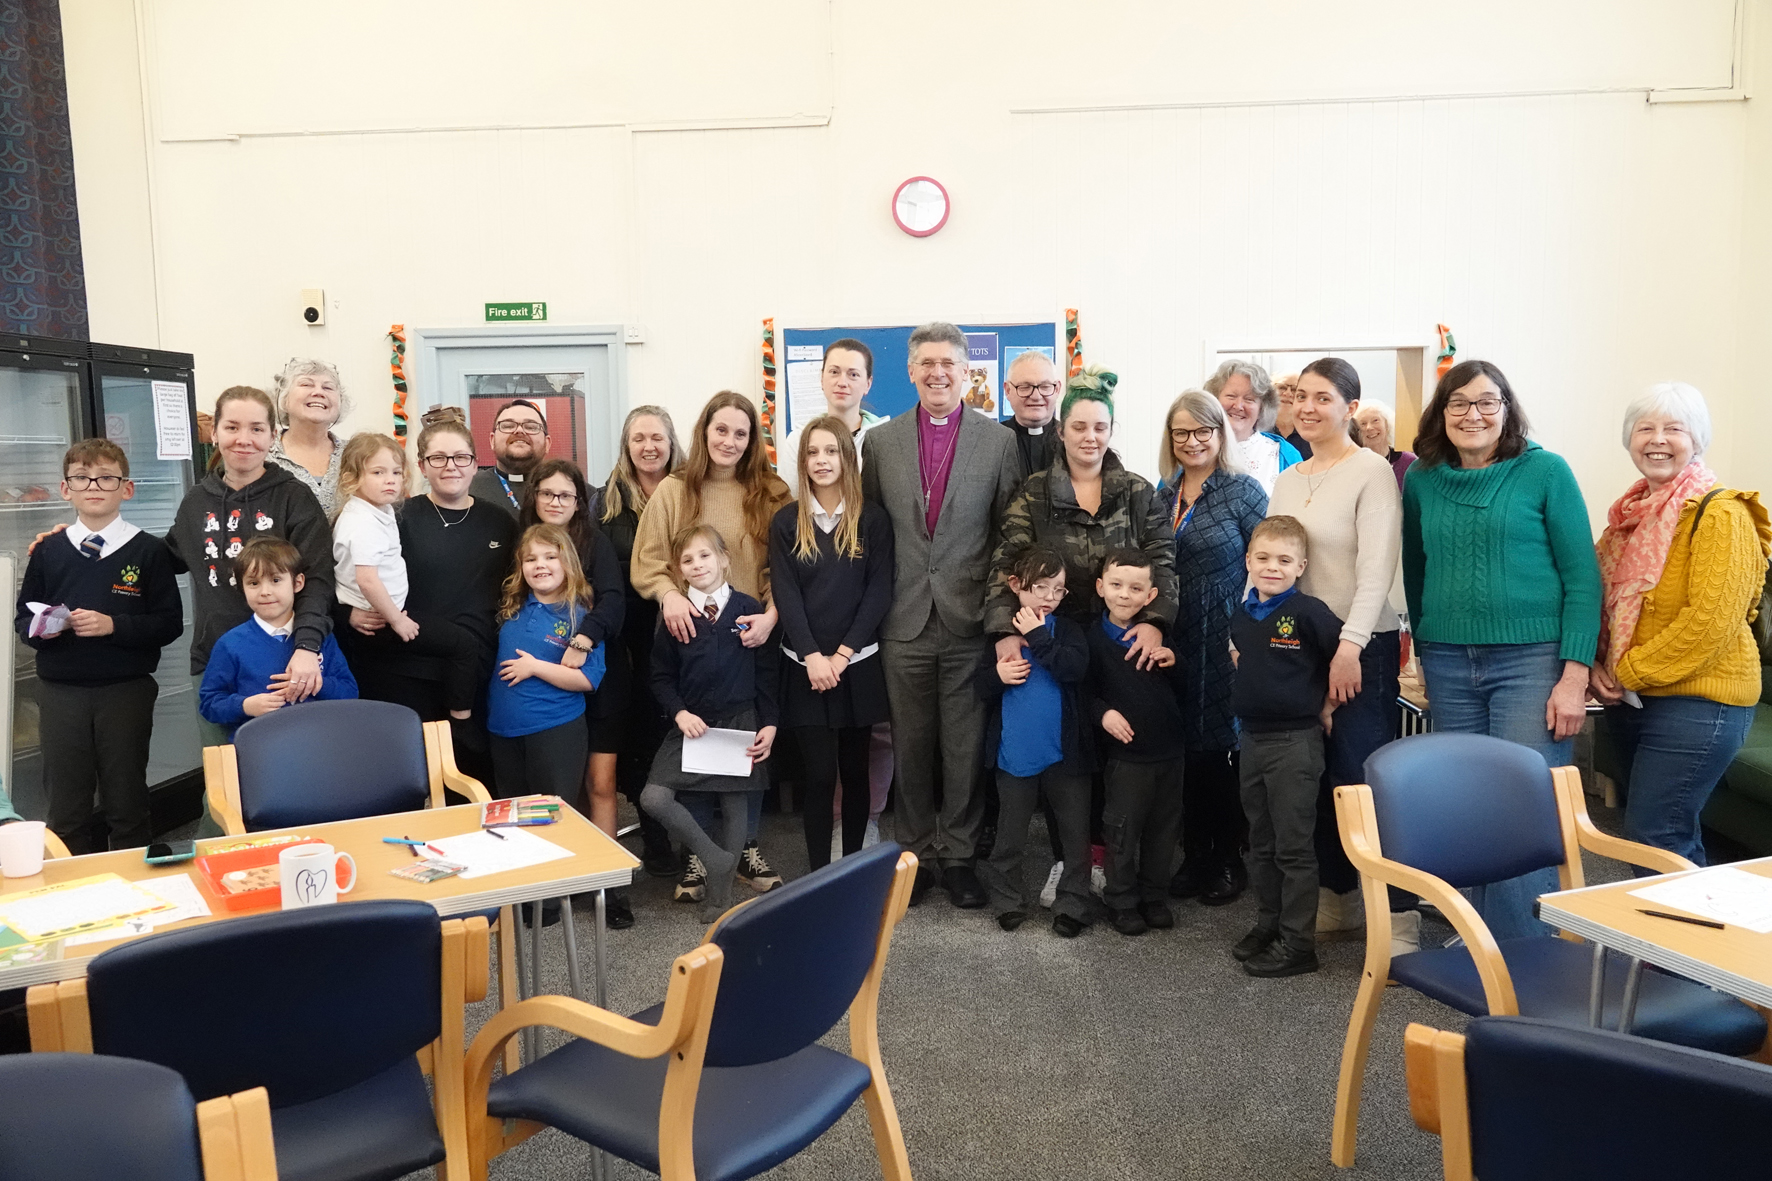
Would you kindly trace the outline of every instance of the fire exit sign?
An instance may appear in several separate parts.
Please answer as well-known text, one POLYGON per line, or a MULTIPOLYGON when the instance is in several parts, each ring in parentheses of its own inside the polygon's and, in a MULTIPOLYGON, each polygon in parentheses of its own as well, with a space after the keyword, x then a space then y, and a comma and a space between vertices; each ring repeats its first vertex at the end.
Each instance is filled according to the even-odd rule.
POLYGON ((531 321, 531 322, 547 321, 547 304, 543 302, 501 302, 484 304, 485 322, 531 321))

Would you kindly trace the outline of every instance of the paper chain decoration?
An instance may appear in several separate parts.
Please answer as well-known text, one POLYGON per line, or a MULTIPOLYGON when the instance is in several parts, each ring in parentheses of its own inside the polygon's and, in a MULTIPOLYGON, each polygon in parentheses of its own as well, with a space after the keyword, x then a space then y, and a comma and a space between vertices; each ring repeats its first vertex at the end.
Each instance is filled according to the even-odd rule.
POLYGON ((1082 342, 1077 309, 1067 307, 1065 315, 1065 336, 1066 370, 1067 378, 1081 375, 1084 367, 1082 342))
POLYGON ((763 385, 764 394, 761 415, 762 435, 768 457, 773 466, 776 462, 776 444, 774 436, 774 423, 777 403, 776 392, 776 365, 774 335, 774 317, 763 319, 762 345, 764 378, 763 385))
POLYGON ((395 437, 404 441, 408 430, 408 417, 406 409, 408 386, 404 369, 404 357, 406 342, 403 323, 391 326, 387 335, 392 343, 390 362, 392 380, 396 394, 392 407, 395 437))
POLYGON ((1436 377, 1443 377, 1454 366, 1456 353, 1456 344, 1450 328, 1443 324, 1436 324, 1439 339, 1440 349, 1436 359, 1436 377))

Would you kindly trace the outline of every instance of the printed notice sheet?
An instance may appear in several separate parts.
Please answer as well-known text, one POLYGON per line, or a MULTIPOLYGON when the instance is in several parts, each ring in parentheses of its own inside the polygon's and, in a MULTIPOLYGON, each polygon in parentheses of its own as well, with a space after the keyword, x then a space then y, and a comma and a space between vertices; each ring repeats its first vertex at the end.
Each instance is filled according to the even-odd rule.
POLYGON ((154 410, 157 459, 162 460, 188 460, 192 458, 192 433, 188 410, 187 389, 183 383, 156 381, 151 383, 154 410))
POLYGON ((1694 872, 1630 892, 1634 896, 1649 902, 1762 934, 1772 932, 1772 879, 1727 865, 1694 872))

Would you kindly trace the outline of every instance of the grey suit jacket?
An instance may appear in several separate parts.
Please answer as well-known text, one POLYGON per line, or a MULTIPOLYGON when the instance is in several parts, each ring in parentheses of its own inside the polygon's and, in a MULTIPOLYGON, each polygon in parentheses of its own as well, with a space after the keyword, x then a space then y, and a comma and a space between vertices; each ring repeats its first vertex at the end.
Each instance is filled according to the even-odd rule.
POLYGON ((896 557, 895 598, 880 632, 885 640, 911 640, 921 633, 933 603, 946 627, 957 636, 976 636, 982 632, 984 598, 1002 515, 1025 477, 1012 431, 963 406, 953 463, 934 537, 929 536, 923 509, 917 423, 915 409, 870 430, 864 440, 863 485, 865 498, 883 506, 893 523, 896 557))

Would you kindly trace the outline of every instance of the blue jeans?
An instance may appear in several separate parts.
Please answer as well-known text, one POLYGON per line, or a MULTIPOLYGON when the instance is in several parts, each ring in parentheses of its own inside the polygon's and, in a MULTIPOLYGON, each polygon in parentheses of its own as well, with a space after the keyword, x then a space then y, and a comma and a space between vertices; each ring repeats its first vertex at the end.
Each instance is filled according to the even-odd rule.
MULTIPOLYGON (((1510 645, 1456 645, 1423 641, 1418 643, 1434 732, 1488 734, 1537 750, 1551 768, 1571 764, 1574 740, 1554 741, 1544 719, 1551 691, 1562 675, 1564 667, 1557 642, 1510 645)), ((1548 867, 1514 878, 1468 889, 1468 897, 1497 940, 1556 934, 1533 916, 1531 907, 1538 896, 1561 888, 1555 867, 1548 867)))
MULTIPOLYGON (((1341 895, 1355 889, 1360 880, 1341 843, 1333 802, 1333 787, 1367 782, 1363 764, 1373 752, 1396 738, 1400 651, 1400 632, 1394 630, 1374 633, 1360 655, 1361 691, 1333 713, 1333 731, 1324 741, 1325 770, 1318 799, 1315 839, 1320 884, 1341 895)), ((1392 910, 1413 906, 1413 896, 1391 888, 1392 910)))
MULTIPOLYGON (((1632 840, 1673 852, 1700 865, 1707 864, 1698 817, 1717 783, 1744 742, 1755 715, 1753 706, 1733 706, 1694 696, 1643 696, 1641 710, 1626 704, 1609 707, 1606 716, 1628 776, 1625 833, 1632 840)), ((1639 877, 1653 872, 1637 869, 1639 877)))

